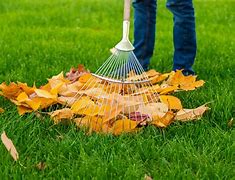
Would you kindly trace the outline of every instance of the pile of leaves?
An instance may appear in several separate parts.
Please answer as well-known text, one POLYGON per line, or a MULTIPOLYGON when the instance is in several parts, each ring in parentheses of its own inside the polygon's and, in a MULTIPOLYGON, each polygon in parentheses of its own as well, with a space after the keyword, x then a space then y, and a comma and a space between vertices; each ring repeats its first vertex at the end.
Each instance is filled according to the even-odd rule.
MULTIPOLYGON (((0 95, 8 99, 16 105, 20 115, 32 112, 46 112, 56 124, 63 122, 74 122, 80 128, 84 128, 89 130, 89 132, 110 133, 118 135, 124 132, 132 132, 149 125, 153 125, 157 127, 164 128, 168 126, 175 121, 187 121, 199 119, 208 108, 205 104, 194 109, 183 109, 180 99, 172 95, 175 91, 190 91, 204 85, 204 80, 196 80, 197 76, 184 76, 181 70, 173 72, 162 74, 154 70, 149 70, 146 74, 151 82, 152 86, 143 86, 116 84, 108 83, 93 76, 83 65, 79 65, 78 68, 72 68, 65 76, 63 72, 48 79, 48 83, 38 88, 35 85, 31 87, 24 83, 18 82, 16 83, 12 82, 9 84, 4 83, 0 84, 0 95), (58 108, 53 110, 55 104, 58 108)), ((140 75, 132 74, 132 78, 136 78, 140 75)))

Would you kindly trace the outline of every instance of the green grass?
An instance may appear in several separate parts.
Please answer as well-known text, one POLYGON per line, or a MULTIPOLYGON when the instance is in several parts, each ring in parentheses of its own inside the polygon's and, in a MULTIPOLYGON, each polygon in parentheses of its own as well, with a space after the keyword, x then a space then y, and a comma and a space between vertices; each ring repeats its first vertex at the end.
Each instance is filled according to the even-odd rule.
MULTIPOLYGON (((182 99, 184 107, 192 108, 207 102, 213 101, 210 105, 211 109, 200 121, 187 123, 175 123, 165 130, 149 127, 137 134, 130 134, 117 137, 93 134, 89 136, 85 135, 83 131, 78 131, 74 125, 67 126, 61 125, 56 126, 48 119, 40 120, 33 113, 22 117, 17 114, 16 107, 0 96, 0 106, 7 111, 0 115, 0 132, 5 130, 16 146, 20 156, 19 162, 14 162, 2 144, 0 144, 0 179, 35 179, 42 178, 59 179, 64 178, 79 179, 143 179, 145 174, 158 179, 235 179, 235 129, 227 127, 227 123, 235 114, 234 98, 235 70, 235 30, 234 11, 235 5, 233 0, 206 1, 196 0, 195 4, 197 25, 198 49, 196 62, 194 67, 200 79, 206 80, 205 86, 196 91, 176 94, 182 99), (44 171, 37 170, 36 165, 43 160, 47 166, 44 171)), ((94 72, 110 54, 108 50, 120 40, 122 32, 122 1, 116 0, 81 0, 77 1, 69 0, 7 0, 0 2, 0 82, 21 81, 32 85, 35 81, 38 86, 44 84, 47 78, 62 71, 66 72, 73 66, 81 63, 94 72)), ((156 46, 151 66, 162 72, 167 72, 171 70, 173 49, 172 40, 172 17, 165 7, 164 1, 159 1, 156 46)))

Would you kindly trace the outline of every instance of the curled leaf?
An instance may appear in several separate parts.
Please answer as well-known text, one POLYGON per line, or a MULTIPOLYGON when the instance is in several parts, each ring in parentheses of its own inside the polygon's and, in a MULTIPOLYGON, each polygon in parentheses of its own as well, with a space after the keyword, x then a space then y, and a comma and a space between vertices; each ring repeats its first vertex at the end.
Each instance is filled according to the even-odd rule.
POLYGON ((208 110, 209 110, 209 107, 205 106, 207 105, 203 105, 199 107, 194 109, 181 109, 181 110, 177 112, 175 119, 175 120, 182 121, 189 121, 193 120, 200 119, 204 113, 208 110))
POLYGON ((169 111, 164 115, 164 116, 160 118, 159 116, 153 116, 153 120, 151 124, 152 124, 158 127, 163 128, 167 127, 168 126, 173 122, 175 115, 173 112, 169 111))

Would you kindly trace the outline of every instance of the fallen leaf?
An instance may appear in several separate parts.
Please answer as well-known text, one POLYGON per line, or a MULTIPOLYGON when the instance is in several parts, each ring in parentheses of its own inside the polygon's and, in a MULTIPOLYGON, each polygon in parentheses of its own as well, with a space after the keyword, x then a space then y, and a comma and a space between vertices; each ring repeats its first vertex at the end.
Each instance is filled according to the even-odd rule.
POLYGON ((153 180, 153 178, 149 176, 146 174, 145 173, 144 180, 153 180))
POLYGON ((19 157, 18 153, 11 139, 8 138, 4 130, 3 133, 1 135, 1 139, 3 143, 7 150, 8 151, 9 151, 12 157, 15 161, 17 161, 19 157))
POLYGON ((23 90, 22 91, 26 93, 28 95, 32 94, 33 92, 34 94, 34 91, 36 88, 35 84, 33 87, 29 87, 26 83, 17 82, 19 88, 23 90))
MULTIPOLYGON (((58 102, 56 101, 58 100, 46 98, 40 97, 35 97, 31 99, 32 101, 33 104, 34 102, 34 106, 38 106, 36 105, 40 104, 40 109, 44 109, 58 102)), ((28 104, 30 103, 28 102, 27 102, 28 104)))
POLYGON ((174 109, 178 110, 182 109, 182 105, 180 99, 177 98, 177 97, 169 95, 160 95, 160 98, 161 102, 167 104, 168 108, 170 109, 174 109))
POLYGON ((164 115, 164 116, 160 118, 160 117, 155 116, 153 117, 153 121, 150 123, 158 127, 163 128, 164 128, 168 126, 173 122, 175 115, 173 112, 169 111, 164 115))
POLYGON ((161 74, 154 69, 150 69, 152 70, 148 70, 146 73, 147 76, 149 77, 153 77, 158 75, 159 76, 161 74))
POLYGON ((149 118, 149 115, 140 113, 141 112, 131 112, 129 115, 129 119, 135 121, 143 121, 149 118))
POLYGON ((46 167, 46 163, 44 162, 39 162, 36 166, 37 169, 40 170, 44 170, 46 167))
POLYGON ((114 103, 110 105, 110 109, 106 109, 108 110, 104 112, 104 114, 103 118, 104 122, 108 121, 114 118, 123 110, 123 106, 122 105, 117 103, 114 103))
POLYGON ((86 117, 78 118, 74 119, 74 121, 79 128, 86 128, 91 132, 93 131, 99 133, 110 133, 111 131, 111 129, 105 121, 104 123, 104 121, 101 117, 97 117, 93 116, 94 117, 88 116, 84 116, 86 117))
POLYGON ((71 109, 74 113, 78 112, 78 111, 83 109, 90 105, 94 104, 94 103, 89 97, 85 96, 82 97, 75 102, 71 107, 71 109))
POLYGON ((172 92, 173 92, 179 88, 175 85, 172 85, 174 86, 170 86, 162 89, 161 88, 160 95, 164 95, 169 93, 172 92))
POLYGON ((79 79, 79 80, 81 83, 85 83, 92 78, 92 75, 89 73, 85 73, 87 74, 83 74, 79 79))
POLYGON ((162 75, 157 75, 153 77, 149 78, 149 79, 153 85, 154 84, 155 84, 160 82, 168 78, 169 74, 160 74, 162 75))
POLYGON ((84 66, 80 64, 79 63, 78 68, 76 68, 72 67, 68 73, 66 73, 66 78, 73 82, 74 82, 80 78, 83 74, 89 73, 89 70, 86 70, 84 66))
POLYGON ((54 121, 55 124, 57 124, 65 120, 70 120, 72 119, 74 114, 73 113, 71 109, 67 108, 62 108, 64 109, 57 110, 50 113, 49 114, 54 121))
POLYGON ((4 83, 0 84, 0 90, 2 91, 2 95, 7 98, 10 99, 15 99, 22 91, 21 89, 16 83, 12 82, 8 85, 5 84, 7 83, 4 83))
POLYGON ((39 89, 35 89, 35 92, 39 98, 40 97, 50 99, 56 99, 57 97, 57 96, 52 94, 49 92, 45 90, 39 89))
POLYGON ((179 111, 177 113, 175 117, 175 120, 182 121, 189 121, 193 120, 200 119, 204 113, 208 110, 209 110, 209 107, 205 106, 207 105, 203 105, 201 106, 197 107, 199 108, 191 109, 182 109, 179 111))
POLYGON ((166 104, 162 103, 149 103, 145 105, 141 105, 137 111, 138 112, 142 113, 143 114, 147 114, 151 119, 152 117, 152 116, 156 115, 160 117, 162 117, 167 111, 168 113, 168 106, 166 104))
POLYGON ((28 95, 24 92, 23 92, 19 94, 16 99, 18 102, 24 102, 29 99, 28 95))
POLYGON ((21 105, 17 107, 19 115, 24 115, 26 113, 33 112, 33 109, 32 109, 21 105))
POLYGON ((177 70, 169 79, 168 83, 171 85, 175 85, 179 86, 180 89, 188 91, 189 90, 193 90, 198 87, 203 86, 205 82, 202 80, 196 81, 196 76, 191 75, 187 76, 184 76, 182 72, 184 70, 177 70))
POLYGON ((3 113, 5 110, 4 109, 0 107, 0 113, 3 113))
POLYGON ((120 135, 120 134, 125 132, 125 133, 133 131, 137 126, 140 122, 138 121, 134 121, 127 119, 120 119, 122 120, 118 120, 114 122, 113 127, 113 134, 116 135, 120 135))

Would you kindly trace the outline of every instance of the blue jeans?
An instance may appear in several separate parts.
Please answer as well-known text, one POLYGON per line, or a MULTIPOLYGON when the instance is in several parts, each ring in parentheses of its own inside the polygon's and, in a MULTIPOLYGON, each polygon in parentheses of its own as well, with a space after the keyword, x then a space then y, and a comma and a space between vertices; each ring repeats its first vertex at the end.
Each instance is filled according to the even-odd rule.
MULTIPOLYGON (((184 69, 184 74, 195 74, 192 68, 196 54, 197 45, 196 44, 195 19, 194 13, 194 9, 192 0, 167 0, 166 6, 173 14, 174 27, 173 29, 174 51, 173 66, 173 70, 184 69)), ((134 45, 135 49, 134 52, 144 69, 148 69, 149 63, 151 58, 153 54, 155 40, 156 22, 156 18, 157 0, 133 0, 134 14, 134 45)))

